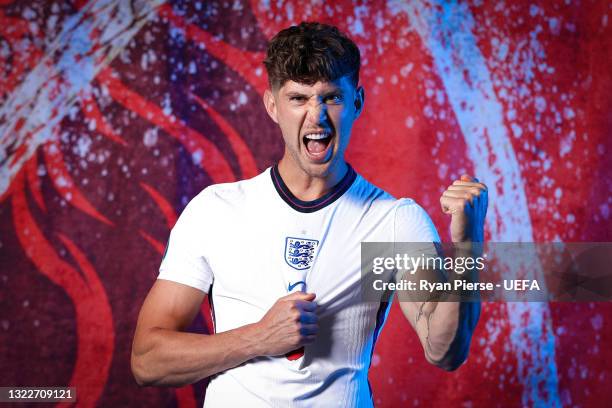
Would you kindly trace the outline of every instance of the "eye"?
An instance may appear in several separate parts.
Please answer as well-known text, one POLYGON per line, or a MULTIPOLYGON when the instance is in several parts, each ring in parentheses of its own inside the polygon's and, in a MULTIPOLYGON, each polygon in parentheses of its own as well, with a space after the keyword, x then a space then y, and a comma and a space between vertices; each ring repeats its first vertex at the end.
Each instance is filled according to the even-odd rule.
POLYGON ((340 95, 331 95, 327 97, 326 96, 325 100, 327 103, 338 104, 342 102, 342 96, 340 95))
POLYGON ((303 96, 291 96, 290 99, 290 101, 302 102, 306 100, 307 99, 303 96))

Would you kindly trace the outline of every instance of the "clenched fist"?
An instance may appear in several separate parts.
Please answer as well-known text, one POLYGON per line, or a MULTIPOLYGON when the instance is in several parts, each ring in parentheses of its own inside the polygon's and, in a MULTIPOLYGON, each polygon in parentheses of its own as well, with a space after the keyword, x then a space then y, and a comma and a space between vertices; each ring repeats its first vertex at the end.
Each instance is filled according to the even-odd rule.
POLYGON ((317 305, 313 301, 316 294, 300 292, 295 292, 286 296, 279 298, 258 323, 259 340, 262 348, 261 355, 275 356, 282 355, 299 348, 314 341, 318 330, 318 319, 316 312, 317 305))
POLYGON ((441 196, 440 201, 443 212, 451 215, 451 238, 453 242, 482 242, 484 239, 484 222, 488 204, 487 186, 477 180, 467 175, 462 175, 460 179, 453 182, 441 196))

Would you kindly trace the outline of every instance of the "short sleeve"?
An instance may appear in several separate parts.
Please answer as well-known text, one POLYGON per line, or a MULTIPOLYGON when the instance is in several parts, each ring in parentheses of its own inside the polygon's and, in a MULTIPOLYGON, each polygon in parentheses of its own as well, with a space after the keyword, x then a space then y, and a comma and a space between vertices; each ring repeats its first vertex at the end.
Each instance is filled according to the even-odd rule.
POLYGON ((394 224, 394 242, 440 242, 440 238, 432 221, 424 209, 411 199, 401 198, 396 208, 394 224))
POLYGON ((197 196, 185 209, 172 229, 159 270, 158 279, 168 280, 187 285, 208 293, 213 281, 213 273, 205 256, 206 238, 204 234, 211 230, 205 224, 206 207, 202 205, 203 197, 197 196))
MULTIPOLYGON (((394 224, 394 253, 401 253, 409 256, 418 258, 424 256, 437 256, 438 252, 435 244, 440 242, 440 238, 432 221, 424 209, 411 199, 403 198, 400 199, 396 208, 394 224)), ((403 276, 398 273, 395 277, 396 282, 403 276)))

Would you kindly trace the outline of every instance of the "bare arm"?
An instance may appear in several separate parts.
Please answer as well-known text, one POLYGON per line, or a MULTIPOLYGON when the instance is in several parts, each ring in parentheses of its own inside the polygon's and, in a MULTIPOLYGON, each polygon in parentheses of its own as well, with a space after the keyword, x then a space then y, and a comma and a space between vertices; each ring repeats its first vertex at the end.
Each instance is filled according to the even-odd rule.
POLYGON ((196 315, 204 298, 205 294, 197 289, 167 280, 157 280, 147 296, 140 312, 132 348, 131 364, 134 377, 139 385, 182 386, 236 366, 257 356, 268 355, 280 355, 313 341, 317 330, 314 295, 298 292, 279 299, 259 322, 243 326, 223 333, 208 335, 183 332, 196 315))
POLYGON ((449 371, 457 369, 467 358, 472 335, 480 314, 480 302, 400 302, 400 306, 405 316, 415 330, 421 343, 427 361, 439 367, 449 371))
MULTIPOLYGON (((424 302, 399 302, 403 313, 415 330, 423 347, 426 359, 433 364, 447 370, 455 370, 466 360, 473 332, 479 319, 481 306, 479 301, 438 302, 434 301, 424 302)), ((472 257, 478 254, 480 246, 472 244, 483 242, 484 236, 484 223, 488 204, 487 187, 474 178, 464 175, 447 188, 440 200, 441 206, 444 213, 451 215, 451 238, 454 243, 461 243, 457 246, 455 255, 472 257)), ((432 280, 444 279, 439 276, 432 280)))

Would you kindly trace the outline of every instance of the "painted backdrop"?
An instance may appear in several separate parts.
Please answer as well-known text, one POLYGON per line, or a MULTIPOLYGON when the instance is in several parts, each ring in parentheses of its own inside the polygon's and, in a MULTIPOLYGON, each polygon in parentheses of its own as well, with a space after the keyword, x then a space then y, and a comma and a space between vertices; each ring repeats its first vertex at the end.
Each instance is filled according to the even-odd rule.
MULTIPOLYGON (((347 160, 367 178, 397 196, 413 196, 430 214, 446 240, 448 220, 439 210, 438 197, 450 181, 464 172, 474 173, 490 186, 487 237, 493 241, 611 241, 612 144, 610 3, 606 1, 373 1, 240 1, 48 0, 22 1, 0 0, 0 385, 76 385, 80 406, 163 405, 189 407, 201 405, 205 383, 178 389, 137 388, 128 368, 131 340, 139 307, 153 282, 169 230, 188 201, 207 185, 252 177, 279 159, 283 150, 279 131, 267 116, 260 101, 267 82, 262 62, 267 40, 280 29, 305 19, 331 22, 352 35, 363 53, 362 82, 366 90, 366 109, 355 128, 347 160)), ((604 406, 612 381, 612 309, 609 304, 485 303, 468 363, 453 374, 434 369, 425 362, 417 340, 395 305, 373 357, 370 378, 377 406, 604 406)), ((205 305, 192 330, 206 332, 210 319, 205 305)))

